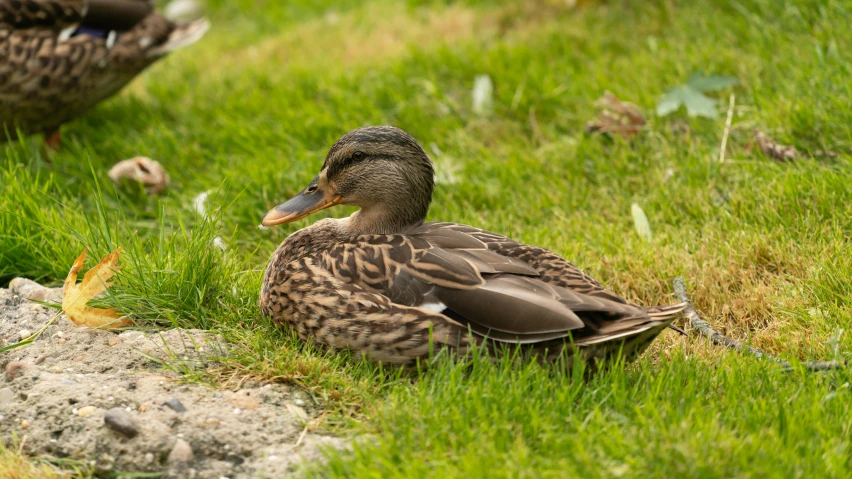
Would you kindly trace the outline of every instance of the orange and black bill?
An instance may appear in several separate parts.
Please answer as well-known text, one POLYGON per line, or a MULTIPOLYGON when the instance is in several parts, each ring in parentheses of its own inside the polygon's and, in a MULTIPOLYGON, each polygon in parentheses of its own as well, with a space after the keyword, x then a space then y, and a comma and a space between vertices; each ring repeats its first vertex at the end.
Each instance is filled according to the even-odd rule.
POLYGON ((336 195, 327 188, 326 192, 319 184, 321 180, 317 177, 298 195, 277 206, 268 212, 264 217, 262 221, 262 226, 271 226, 289 223, 305 217, 315 212, 338 204, 342 199, 341 195, 336 195))

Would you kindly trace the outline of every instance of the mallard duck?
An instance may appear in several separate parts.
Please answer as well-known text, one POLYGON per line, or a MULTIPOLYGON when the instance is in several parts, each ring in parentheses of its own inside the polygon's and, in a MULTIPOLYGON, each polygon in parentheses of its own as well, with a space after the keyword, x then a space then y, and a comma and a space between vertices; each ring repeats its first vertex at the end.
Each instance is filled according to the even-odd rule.
POLYGON ((114 94, 144 69, 173 50, 195 42, 204 34, 209 25, 206 20, 176 23, 153 11, 153 2, 149 0, 0 0, 0 141, 17 138, 17 128, 25 134, 43 133, 49 146, 57 148, 60 140, 59 129, 62 124, 82 114, 97 103, 114 94))
POLYGON ((361 207, 349 217, 340 219, 323 219, 286 237, 274 253, 264 274, 260 303, 262 313, 278 325, 294 328, 300 338, 330 348, 347 349, 383 363, 406 364, 429 355, 433 348, 445 347, 465 351, 473 342, 500 351, 494 345, 520 345, 545 359, 554 359, 566 349, 592 363, 620 350, 628 361, 639 354, 687 307, 685 303, 647 309, 627 302, 558 255, 543 248, 522 244, 505 236, 461 224, 445 222, 425 222, 434 187, 433 163, 412 136, 394 127, 376 126, 356 129, 341 137, 330 149, 317 177, 298 195, 269 211, 262 220, 264 227, 288 223, 337 204, 361 207))

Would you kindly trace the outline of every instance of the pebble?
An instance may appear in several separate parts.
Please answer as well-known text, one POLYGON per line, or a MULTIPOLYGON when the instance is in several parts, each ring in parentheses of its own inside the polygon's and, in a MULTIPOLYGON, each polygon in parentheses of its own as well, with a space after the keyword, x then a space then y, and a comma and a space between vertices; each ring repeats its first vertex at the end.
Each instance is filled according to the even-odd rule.
POLYGON ((176 398, 171 398, 163 403, 163 404, 176 412, 181 413, 187 412, 186 407, 176 398))
POLYGON ((21 370, 26 364, 20 361, 14 361, 7 364, 5 372, 7 381, 11 381, 15 379, 19 374, 21 370))
POLYGON ((12 293, 27 299, 31 299, 39 301, 44 301, 48 290, 44 287, 36 282, 25 278, 14 278, 9 284, 9 288, 12 293))
POLYGON ((149 452, 144 455, 144 459, 146 463, 153 463, 154 459, 154 454, 149 452))
POLYGON ((120 433, 130 438, 135 437, 139 432, 139 428, 135 420, 130 415, 128 412, 121 408, 112 408, 105 413, 104 417, 104 421, 106 425, 115 431, 120 433))
POLYGON ((30 337, 32 334, 29 330, 25 329, 23 329, 19 331, 19 335, 21 340, 24 340, 30 337))
POLYGON ((96 412, 98 408, 94 406, 84 406, 77 411, 77 415, 81 417, 86 417, 91 415, 96 412))
POLYGON ((172 464, 179 463, 187 463, 193 461, 193 451, 189 444, 184 439, 177 439, 171 451, 168 456, 168 463, 172 464))
POLYGON ((66 339, 65 338, 61 338, 57 340, 58 344, 64 344, 66 343, 66 339))
POLYGON ((27 429, 31 426, 30 425, 29 421, 25 420, 22 420, 21 423, 21 428, 23 429, 27 429))
POLYGON ((300 399, 297 399, 293 402, 298 406, 303 406, 306 404, 304 400, 300 399))
POLYGON ((0 389, 0 406, 13 402, 15 398, 15 394, 13 390, 9 387, 0 389))
POLYGON ((110 347, 112 347, 116 345, 120 342, 121 342, 121 339, 117 337, 113 337, 115 338, 110 339, 108 343, 110 347))
POLYGON ((36 359, 34 363, 37 365, 43 363, 46 359, 46 355, 42 355, 36 359))

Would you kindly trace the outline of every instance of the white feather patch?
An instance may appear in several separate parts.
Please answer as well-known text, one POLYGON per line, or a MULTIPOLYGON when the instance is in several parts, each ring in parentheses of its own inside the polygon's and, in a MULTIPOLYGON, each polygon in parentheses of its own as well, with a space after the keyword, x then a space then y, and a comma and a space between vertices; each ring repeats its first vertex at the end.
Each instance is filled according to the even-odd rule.
POLYGON ((446 309, 446 305, 440 302, 425 302, 417 306, 422 309, 425 309, 432 312, 440 313, 446 309))
POLYGON ((106 42, 106 48, 108 49, 112 49, 112 48, 115 44, 117 36, 117 32, 114 30, 110 30, 107 37, 106 42))
POLYGON ((62 30, 61 30, 57 38, 57 42, 63 42, 69 39, 72 35, 77 29, 79 25, 73 25, 62 30))

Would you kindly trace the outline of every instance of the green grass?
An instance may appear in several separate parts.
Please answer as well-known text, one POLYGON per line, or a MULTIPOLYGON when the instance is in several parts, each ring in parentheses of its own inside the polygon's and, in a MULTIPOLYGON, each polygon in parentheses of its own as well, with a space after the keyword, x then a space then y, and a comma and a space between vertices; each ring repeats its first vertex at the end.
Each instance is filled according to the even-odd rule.
POLYGON ((671 278, 683 275, 699 313, 720 330, 792 361, 848 357, 852 341, 848 333, 852 320, 852 204, 851 5, 841 1, 611 1, 570 8, 555 0, 525 7, 511 2, 372 1, 368 2, 211 2, 212 31, 202 41, 154 66, 117 97, 63 128, 64 145, 47 166, 35 138, 0 148, 0 285, 19 275, 59 284, 84 245, 91 249, 90 261, 122 244, 124 269, 110 299, 147 327, 178 325, 214 329, 238 345, 233 356, 200 379, 214 380, 235 374, 290 381, 309 389, 332 413, 324 426, 345 434, 371 432, 376 438, 310 472, 322 477, 453 476, 504 477, 733 477, 850 477, 850 372, 780 373, 769 365, 666 332, 635 366, 618 367, 585 383, 569 373, 532 364, 438 361, 427 371, 408 376, 306 346, 261 318, 257 306, 261 275, 271 252, 288 233, 340 208, 285 227, 258 230, 259 219, 272 206, 301 189, 315 175, 331 142, 348 130, 368 124, 394 124, 412 133, 436 161, 441 179, 429 218, 472 224, 559 252, 626 298, 644 304, 673 302, 671 278), (739 85, 715 95, 724 110, 731 92, 737 98, 725 164, 717 162, 725 120, 652 116, 657 99, 696 70, 737 77, 739 85), (650 123, 632 142, 583 133, 584 124, 595 116, 594 101, 607 90, 642 107, 650 123), (157 199, 115 189, 105 174, 111 164, 138 154, 160 160, 173 179, 167 194, 157 199), (749 141, 754 127, 803 152, 805 159, 784 165, 762 155, 749 141), (487 72, 495 83, 493 115, 479 118, 470 108, 473 78, 487 72), (630 210, 638 202, 649 217, 654 239, 649 243, 634 233, 630 210), (192 199, 207 190, 209 219, 198 216, 192 199), (837 152, 836 158, 809 157, 822 149, 837 152), (223 251, 210 246, 217 235, 229 246, 223 251))

